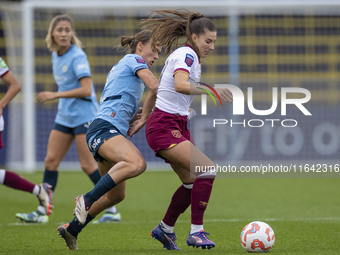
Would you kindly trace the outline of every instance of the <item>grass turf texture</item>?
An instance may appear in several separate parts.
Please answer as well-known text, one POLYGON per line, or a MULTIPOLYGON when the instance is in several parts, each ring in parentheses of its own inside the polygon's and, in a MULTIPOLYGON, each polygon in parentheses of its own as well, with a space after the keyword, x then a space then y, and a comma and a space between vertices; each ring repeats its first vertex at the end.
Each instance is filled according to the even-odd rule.
MULTIPOLYGON (((239 235, 242 229, 246 224, 254 220, 260 220, 269 223, 274 230, 276 238, 275 246, 268 254, 340 254, 340 179, 238 179, 216 178, 211 199, 205 217, 205 231, 210 233, 210 238, 216 243, 216 247, 208 251, 187 247, 186 240, 190 227, 190 208, 180 218, 175 228, 178 239, 177 244, 182 250, 175 253, 186 254, 247 254, 240 245, 239 235)), ((174 173, 166 171, 164 172, 147 172, 140 176, 127 182, 127 190, 126 199, 117 206, 122 215, 122 222, 113 224, 89 224, 78 237, 78 254, 164 254, 168 253, 159 242, 150 237, 150 230, 157 225, 164 215, 172 194, 180 183, 174 173)), ((77 195, 87 192, 93 187, 87 176, 80 172, 60 172, 56 192, 54 196, 54 211, 48 224, 41 225, 33 224, 22 224, 14 218, 16 212, 29 212, 36 209, 37 199, 30 194, 0 186, 1 215, 0 220, 0 254, 67 254, 74 252, 67 249, 64 242, 57 234, 56 228, 59 224, 70 221, 73 217, 74 199, 77 195)), ((35 183, 41 183, 42 171, 31 174, 19 173, 23 176, 35 183)))

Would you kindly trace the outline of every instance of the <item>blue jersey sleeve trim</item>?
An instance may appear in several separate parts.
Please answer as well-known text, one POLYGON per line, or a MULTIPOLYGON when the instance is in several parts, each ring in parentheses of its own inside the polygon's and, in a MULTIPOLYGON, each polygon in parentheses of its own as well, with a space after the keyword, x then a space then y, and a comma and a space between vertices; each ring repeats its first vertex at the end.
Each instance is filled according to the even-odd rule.
POLYGON ((90 74, 86 73, 81 73, 83 74, 79 74, 76 76, 78 80, 83 79, 81 78, 86 78, 87 77, 92 78, 90 74))
POLYGON ((143 66, 139 66, 135 68, 135 73, 134 71, 135 75, 137 75, 137 71, 144 69, 149 69, 147 67, 143 66))
POLYGON ((116 96, 112 96, 105 98, 104 103, 105 101, 114 100, 121 99, 122 95, 114 95, 116 96))
POLYGON ((87 101, 92 102, 92 98, 81 98, 79 99, 87 101))

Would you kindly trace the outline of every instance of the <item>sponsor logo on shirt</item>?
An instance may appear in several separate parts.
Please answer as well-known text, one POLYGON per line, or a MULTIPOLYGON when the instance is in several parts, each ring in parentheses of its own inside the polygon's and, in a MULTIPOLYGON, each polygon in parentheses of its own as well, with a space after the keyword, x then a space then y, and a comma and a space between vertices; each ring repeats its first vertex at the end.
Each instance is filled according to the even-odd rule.
POLYGON ((57 76, 56 74, 55 79, 55 81, 58 83, 62 83, 67 81, 67 78, 63 76, 57 76))
POLYGON ((137 57, 135 57, 135 58, 137 62, 138 63, 145 64, 145 63, 144 59, 137 57))
POLYGON ((115 111, 114 113, 113 111, 110 116, 113 117, 116 115, 115 111))
POLYGON ((91 121, 90 121, 86 123, 85 122, 84 127, 88 129, 91 123, 91 121))
POLYGON ((86 68, 86 64, 80 64, 76 66, 78 67, 77 68, 78 70, 86 68))
POLYGON ((94 140, 91 146, 92 149, 95 150, 97 146, 101 143, 101 138, 97 138, 99 139, 94 139, 94 140))
POLYGON ((185 62, 189 68, 190 67, 191 67, 194 61, 194 58, 191 54, 187 53, 185 58, 185 62))

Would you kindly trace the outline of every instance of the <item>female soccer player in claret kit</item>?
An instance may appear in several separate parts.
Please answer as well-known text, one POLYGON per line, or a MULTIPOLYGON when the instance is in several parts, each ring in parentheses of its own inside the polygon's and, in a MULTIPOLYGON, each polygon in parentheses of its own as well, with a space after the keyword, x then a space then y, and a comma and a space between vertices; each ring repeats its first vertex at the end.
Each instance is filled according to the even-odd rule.
MULTIPOLYGON (((89 125, 95 115, 98 108, 98 104, 95 93, 94 87, 92 83, 90 67, 85 52, 81 49, 82 44, 75 34, 73 23, 71 19, 66 15, 58 15, 51 21, 46 39, 47 47, 52 53, 52 60, 53 74, 58 87, 58 92, 40 92, 37 97, 38 101, 42 102, 59 99, 58 110, 54 126, 50 134, 45 161, 45 168, 43 182, 51 185, 53 191, 55 190, 58 178, 58 168, 63 158, 69 149, 74 140, 76 141, 79 159, 82 170, 86 173, 95 185, 101 177, 96 164, 86 144, 86 134, 89 125)), ((29 213, 17 213, 15 216, 25 222, 42 223, 48 223, 48 216, 46 211, 42 205, 39 205, 36 211, 29 213)), ((121 220, 121 216, 115 207, 107 208, 106 212, 98 222, 112 222, 121 220)))
MULTIPOLYGON (((43 207, 46 211, 48 215, 50 214, 52 205, 52 192, 49 185, 47 183, 43 183, 38 185, 31 182, 22 177, 14 172, 3 169, 0 169, 0 184, 4 185, 11 188, 31 193, 37 196, 39 202, 43 207)), ((4 147, 3 139, 2 134, 4 130, 5 124, 3 116, 3 110, 9 103, 17 94, 21 90, 21 86, 13 74, 9 69, 5 61, 0 57, 0 79, 4 81, 7 86, 8 84, 8 89, 5 94, 0 101, 0 149, 4 147)))
MULTIPOLYGON (((200 60, 206 57, 213 50, 217 35, 215 25, 200 13, 183 10, 156 10, 154 15, 144 21, 145 27, 153 30, 152 39, 165 46, 167 53, 171 52, 172 46, 177 46, 179 38, 186 37, 187 43, 170 54, 167 59, 161 75, 155 109, 147 121, 145 130, 148 143, 158 157, 165 159, 180 178, 182 184, 175 192, 163 220, 151 231, 151 235, 158 240, 169 250, 178 250, 175 240, 176 236, 173 231, 177 218, 191 205, 191 229, 186 241, 189 246, 205 248, 209 249, 215 246, 214 242, 208 239, 207 234, 203 228, 203 216, 208 204, 214 180, 216 174, 213 162, 202 152, 197 148, 191 138, 187 125, 187 120, 190 105, 195 94, 203 94, 207 87, 200 85, 201 69, 200 60), (194 166, 199 166, 212 170, 205 173, 194 173, 194 166)), ((226 89, 216 89, 220 97, 226 102, 232 102, 232 93, 226 89)))
POLYGON ((113 66, 107 77, 107 81, 101 96, 99 109, 93 121, 90 126, 86 136, 88 145, 93 155, 97 161, 99 169, 102 175, 101 179, 89 193, 76 197, 76 207, 74 211, 75 217, 71 222, 58 227, 59 235, 63 238, 70 249, 77 249, 77 237, 81 230, 97 215, 104 209, 109 206, 117 204, 125 198, 125 181, 130 178, 136 177, 145 171, 146 167, 146 163, 139 150, 127 139, 127 135, 131 136, 140 130, 144 125, 151 112, 155 102, 158 85, 158 80, 149 69, 157 58, 162 48, 156 45, 152 48, 151 39, 151 31, 144 30, 133 36, 121 36, 121 46, 130 48, 130 54, 125 55, 117 64, 113 66), (145 84, 149 89, 145 99, 141 116, 135 120, 132 119, 136 112, 144 90, 145 84))

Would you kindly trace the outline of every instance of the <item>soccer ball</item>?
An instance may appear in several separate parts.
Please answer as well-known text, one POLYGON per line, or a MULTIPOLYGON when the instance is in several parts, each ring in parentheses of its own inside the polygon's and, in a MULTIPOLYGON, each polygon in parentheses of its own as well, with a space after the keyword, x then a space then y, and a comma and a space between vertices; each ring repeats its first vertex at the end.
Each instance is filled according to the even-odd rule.
POLYGON ((275 240, 275 236, 273 230, 267 223, 259 221, 255 221, 246 225, 243 229, 240 236, 241 242, 242 247, 248 252, 258 253, 259 252, 265 252, 271 249, 274 244, 275 240))

